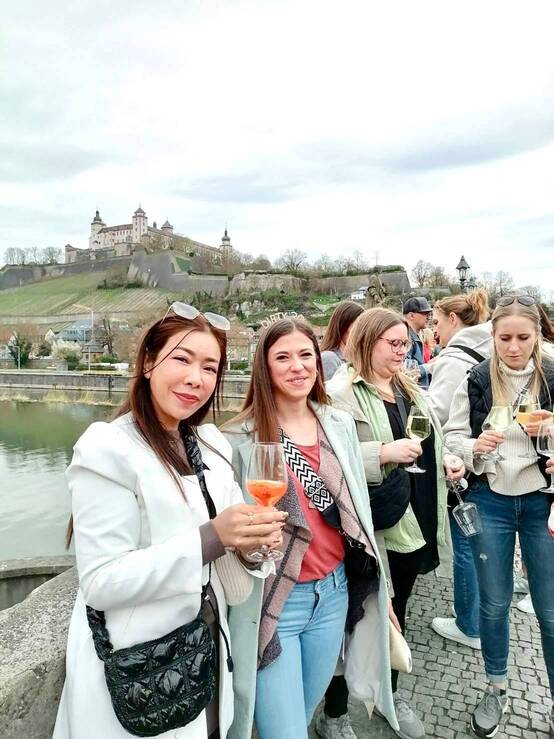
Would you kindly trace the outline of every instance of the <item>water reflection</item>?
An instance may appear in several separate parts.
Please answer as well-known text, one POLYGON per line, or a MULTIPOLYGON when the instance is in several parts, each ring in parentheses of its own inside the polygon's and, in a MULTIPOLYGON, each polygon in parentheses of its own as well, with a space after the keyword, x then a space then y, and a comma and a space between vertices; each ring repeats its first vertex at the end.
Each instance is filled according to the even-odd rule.
MULTIPOLYGON (((115 410, 111 407, 59 403, 31 403, 7 401, 0 403, 0 560, 21 557, 63 554, 65 530, 70 513, 70 498, 64 474, 72 455, 73 444, 92 422, 109 419, 115 410)), ((235 414, 222 414, 220 421, 235 414)))
POLYGON ((67 465, 71 458, 73 444, 91 422, 105 419, 113 412, 110 407, 58 404, 0 402, 0 559, 64 553, 64 533, 69 515, 70 501, 64 474, 67 465))

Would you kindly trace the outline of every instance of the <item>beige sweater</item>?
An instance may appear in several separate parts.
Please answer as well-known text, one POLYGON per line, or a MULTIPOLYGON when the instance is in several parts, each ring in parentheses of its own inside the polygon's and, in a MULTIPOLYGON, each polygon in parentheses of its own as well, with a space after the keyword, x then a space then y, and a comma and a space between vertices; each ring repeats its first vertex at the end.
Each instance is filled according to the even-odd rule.
MULTIPOLYGON (((506 495, 519 495, 535 491, 544 486, 544 479, 536 462, 531 459, 521 458, 520 455, 532 450, 532 443, 525 433, 516 422, 504 433, 506 441, 500 446, 500 453, 507 459, 499 462, 485 462, 472 453, 476 440, 472 438, 470 423, 470 409, 467 388, 467 377, 459 386, 453 397, 448 421, 444 427, 445 441, 449 449, 463 458, 467 470, 479 474, 486 473, 490 487, 495 492, 506 495)), ((534 367, 531 361, 523 371, 512 370, 503 364, 503 368, 510 381, 515 401, 518 391, 524 387, 533 372, 534 367)))

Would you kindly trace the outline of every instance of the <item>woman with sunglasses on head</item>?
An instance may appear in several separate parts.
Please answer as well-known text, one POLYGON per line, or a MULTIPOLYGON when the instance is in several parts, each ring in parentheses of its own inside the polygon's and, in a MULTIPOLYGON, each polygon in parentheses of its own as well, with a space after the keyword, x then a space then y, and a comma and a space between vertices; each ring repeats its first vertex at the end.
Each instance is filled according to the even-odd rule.
MULTIPOLYGON (((405 627, 407 605, 418 575, 430 572, 439 565, 439 546, 445 544, 447 486, 442 461, 448 461, 450 466, 444 465, 447 475, 453 480, 461 479, 465 471, 460 459, 446 457, 442 439, 441 426, 428 405, 426 397, 401 369, 410 345, 409 326, 403 317, 389 309, 375 308, 366 311, 358 318, 352 329, 347 346, 348 365, 341 368, 326 386, 334 406, 348 411, 354 418, 362 452, 366 480, 374 522, 384 561, 388 563, 393 592, 392 606, 403 631, 405 627), (421 442, 406 438, 407 417, 411 406, 417 408, 419 412, 430 419, 430 436, 421 442), (417 460, 426 474, 410 474, 400 466, 417 460)), ((398 727, 389 721, 398 736, 404 739, 419 739, 425 736, 424 726, 410 705, 397 695, 398 672, 392 671, 392 685, 398 727)), ((348 708, 343 700, 343 713, 348 708)))
MULTIPOLYGON (((455 393, 445 431, 447 443, 461 455, 474 477, 466 499, 477 506, 483 526, 482 533, 472 537, 470 541, 479 581, 481 641, 488 685, 472 716, 471 725, 477 736, 492 737, 496 733, 507 706, 506 681, 509 646, 509 612, 513 589, 513 561, 516 532, 519 537, 522 555, 527 567, 529 587, 541 631, 543 649, 551 690, 554 695, 554 539, 547 530, 552 496, 542 491, 546 484, 546 459, 529 454, 529 439, 536 435, 540 420, 550 418, 554 391, 554 363, 543 356, 540 315, 534 300, 529 296, 504 296, 499 299, 492 316, 493 345, 491 358, 472 369, 455 393), (481 430, 492 408, 500 408, 508 419, 513 418, 519 394, 523 391, 538 396, 542 410, 535 412, 524 429, 514 421, 503 433, 493 430, 481 430), (482 455, 490 455, 502 443, 501 459, 496 461, 484 460, 482 455)), ((551 717, 551 736, 554 736, 554 717, 551 717)))
POLYGON ((239 560, 240 553, 262 545, 275 548, 282 542, 283 513, 246 504, 233 476, 230 447, 214 425, 200 425, 217 400, 225 364, 227 319, 177 302, 142 335, 128 396, 111 423, 93 423, 76 443, 67 476, 72 499, 72 522, 69 535, 74 534, 79 587, 69 631, 66 678, 53 739, 125 739, 131 734, 189 739, 224 738, 233 719, 232 658, 240 663, 241 655, 230 645, 226 618, 227 606, 249 597, 253 575, 239 560))
MULTIPOLYGON (((247 672, 235 671, 237 713, 230 735, 234 739, 250 737, 253 718, 260 739, 308 739, 308 726, 336 668, 343 641, 345 678, 355 698, 377 704, 390 721, 395 724, 389 673, 389 600, 384 576, 379 578, 380 562, 374 537, 361 457, 353 420, 349 415, 329 407, 323 384, 321 358, 314 332, 305 322, 295 319, 282 319, 270 325, 260 337, 253 363, 251 383, 242 413, 223 428, 233 448, 233 462, 246 491, 247 467, 254 443, 282 441, 287 465, 288 488, 276 507, 289 513, 284 533, 283 557, 277 564, 277 572, 263 583, 258 580, 248 601, 231 609, 229 620, 235 646, 242 651, 247 672), (247 678, 256 666, 258 671, 255 692, 247 678)), ((356 736, 346 733, 346 726, 339 737, 356 736)))

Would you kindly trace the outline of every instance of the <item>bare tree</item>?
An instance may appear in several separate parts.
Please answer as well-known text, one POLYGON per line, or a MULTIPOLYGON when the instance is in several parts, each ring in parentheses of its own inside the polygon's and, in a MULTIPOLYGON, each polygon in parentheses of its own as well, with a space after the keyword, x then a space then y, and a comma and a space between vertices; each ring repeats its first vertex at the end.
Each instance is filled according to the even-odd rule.
POLYGON ((411 273, 412 279, 414 279, 416 283, 417 287, 423 287, 426 285, 429 278, 434 268, 432 264, 423 260, 419 260, 413 268, 411 273))
POLYGON ((61 249, 49 246, 50 247, 45 247, 42 251, 42 262, 49 264, 55 264, 61 262, 61 249))
POLYGON ((8 247, 5 251, 5 263, 9 265, 13 265, 17 264, 17 249, 13 247, 8 247))
POLYGON ((34 246, 25 248, 26 258, 26 264, 37 264, 41 262, 41 250, 36 246, 34 246))
POLYGON ((276 263, 279 268, 286 272, 292 272, 301 270, 306 265, 307 259, 307 254, 299 249, 287 249, 279 258, 276 263))
POLYGON ((336 265, 334 260, 327 254, 322 254, 313 264, 314 271, 321 273, 330 272, 336 270, 336 265))
POLYGON ((27 257, 26 250, 18 247, 14 248, 15 255, 15 259, 14 264, 21 266, 24 266, 27 262, 27 257))

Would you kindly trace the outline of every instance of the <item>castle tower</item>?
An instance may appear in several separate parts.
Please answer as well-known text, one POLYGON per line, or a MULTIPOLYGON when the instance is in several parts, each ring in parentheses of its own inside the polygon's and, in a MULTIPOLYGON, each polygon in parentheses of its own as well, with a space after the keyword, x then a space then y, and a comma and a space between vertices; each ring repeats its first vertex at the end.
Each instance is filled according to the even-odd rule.
POLYGON ((169 235, 173 235, 173 227, 167 219, 166 220, 162 226, 161 229, 163 232, 169 235))
POLYGON ((92 250, 96 250, 97 248, 101 248, 102 245, 100 233, 99 233, 101 229, 105 227, 106 225, 101 218, 98 210, 96 210, 95 216, 91 224, 91 231, 89 239, 89 248, 92 250))
POLYGON ((148 227, 148 223, 146 214, 144 210, 140 206, 135 212, 132 218, 132 241, 136 243, 139 242, 142 236, 147 233, 148 227))
POLYGON ((222 259, 224 263, 231 258, 232 254, 233 247, 232 247, 230 238, 228 234, 227 228, 225 228, 224 234, 222 238, 220 247, 221 251, 222 259))

